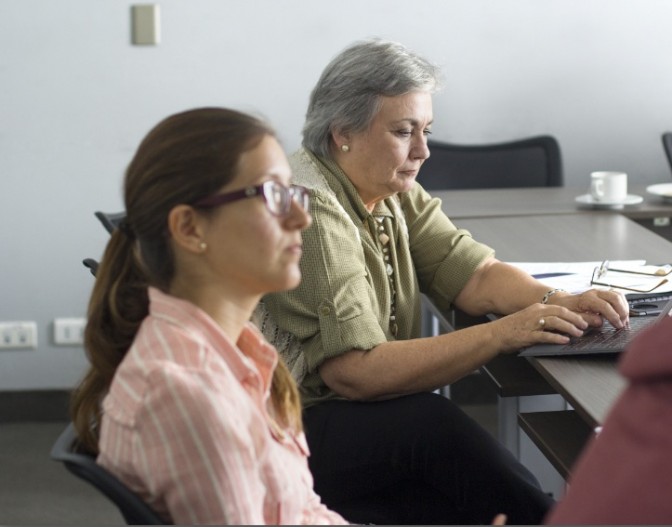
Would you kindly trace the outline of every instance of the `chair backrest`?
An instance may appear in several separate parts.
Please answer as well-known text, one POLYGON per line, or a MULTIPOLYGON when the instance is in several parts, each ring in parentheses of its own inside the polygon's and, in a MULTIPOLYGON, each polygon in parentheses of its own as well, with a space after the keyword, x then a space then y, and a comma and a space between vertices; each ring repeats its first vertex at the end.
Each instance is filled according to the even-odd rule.
POLYGON ((461 145, 432 141, 428 142, 431 155, 423 164, 417 178, 418 182, 427 190, 492 188, 563 186, 563 171, 559 144, 553 136, 543 135, 503 143, 475 145, 461 145))
POLYGON ((126 215, 126 212, 110 213, 105 213, 97 210, 94 214, 99 220, 110 234, 117 228, 126 215))
MULTIPOLYGON (((110 234, 112 234, 126 216, 126 212, 110 213, 105 213, 97 210, 94 214, 108 232, 110 234)), ((82 261, 84 266, 88 268, 93 276, 96 276, 97 270, 99 266, 99 262, 92 258, 87 258, 82 261)))
POLYGON ((662 140, 664 149, 669 163, 672 169, 672 132, 665 132, 662 136, 662 140))
POLYGON ((115 504, 123 516, 128 525, 161 525, 166 523, 141 499, 131 491, 117 478, 103 467, 97 464, 95 458, 91 455, 78 451, 74 427, 71 422, 60 435, 54 444, 51 451, 51 459, 62 462, 70 472, 91 484, 115 504))
POLYGON ((93 276, 95 277, 99 266, 99 262, 94 259, 90 258, 86 258, 82 262, 84 266, 88 268, 93 276))

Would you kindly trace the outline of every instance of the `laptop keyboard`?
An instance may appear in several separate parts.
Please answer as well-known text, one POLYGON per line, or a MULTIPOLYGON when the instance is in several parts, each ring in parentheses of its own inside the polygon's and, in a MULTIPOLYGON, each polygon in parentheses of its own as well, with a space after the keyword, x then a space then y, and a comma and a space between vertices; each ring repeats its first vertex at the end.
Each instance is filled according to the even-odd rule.
POLYGON ((569 343, 563 348, 574 350, 583 350, 612 348, 616 351, 621 351, 641 328, 654 322, 657 317, 631 317, 629 327, 618 329, 605 321, 605 325, 601 328, 592 330, 580 337, 572 337, 569 343))

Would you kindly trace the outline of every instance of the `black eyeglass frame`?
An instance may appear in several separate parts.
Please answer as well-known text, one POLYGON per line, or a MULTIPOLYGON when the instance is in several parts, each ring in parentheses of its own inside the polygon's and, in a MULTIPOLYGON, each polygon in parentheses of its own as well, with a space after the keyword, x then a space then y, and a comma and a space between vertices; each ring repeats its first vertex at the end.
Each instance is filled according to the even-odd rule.
POLYGON ((200 200, 194 204, 195 207, 202 208, 214 208, 228 204, 237 201, 258 196, 262 197, 268 210, 274 215, 280 217, 287 215, 290 211, 292 202, 296 202, 304 211, 309 212, 309 203, 310 196, 309 189, 303 186, 293 184, 287 187, 276 181, 270 180, 259 185, 253 186, 249 186, 239 190, 215 195, 200 200), (279 204, 272 199, 272 193, 279 189, 283 195, 283 201, 279 204), (275 210, 276 205, 282 208, 275 210), (285 196, 290 199, 284 199, 285 196))

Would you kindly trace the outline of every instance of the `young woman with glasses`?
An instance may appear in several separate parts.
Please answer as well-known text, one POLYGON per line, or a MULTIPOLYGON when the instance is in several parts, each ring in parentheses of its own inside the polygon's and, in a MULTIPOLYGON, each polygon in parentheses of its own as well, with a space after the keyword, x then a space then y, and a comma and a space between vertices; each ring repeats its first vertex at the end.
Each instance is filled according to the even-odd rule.
POLYGON ((92 366, 72 397, 72 415, 82 445, 97 455, 99 462, 138 494, 166 521, 181 524, 345 523, 341 516, 327 509, 313 491, 296 385, 274 349, 248 321, 262 294, 295 288, 300 281, 301 233, 310 223, 307 189, 291 184, 291 172, 284 152, 268 125, 248 115, 225 109, 203 108, 173 115, 160 123, 144 138, 126 172, 124 190, 126 220, 112 235, 104 254, 90 301, 84 345, 92 366))

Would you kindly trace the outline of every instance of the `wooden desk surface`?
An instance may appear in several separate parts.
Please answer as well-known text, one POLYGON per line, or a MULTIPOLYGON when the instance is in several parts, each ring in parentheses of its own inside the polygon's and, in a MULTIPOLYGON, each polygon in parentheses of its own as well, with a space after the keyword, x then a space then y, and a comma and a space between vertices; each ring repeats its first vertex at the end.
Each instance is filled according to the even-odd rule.
POLYGON ((636 259, 645 259, 652 263, 664 263, 672 261, 672 244, 656 234, 619 214, 546 214, 548 215, 455 219, 456 226, 469 230, 475 239, 493 247, 498 258, 505 261, 530 262, 562 262, 636 259))
MULTIPOLYGON (((581 261, 598 261, 604 259, 645 259, 651 262, 672 262, 672 244, 638 224, 619 214, 547 214, 539 216, 519 216, 471 219, 460 219, 456 224, 469 230, 476 239, 496 248, 498 257, 505 261, 536 261, 540 262, 581 261)), ((533 365, 561 395, 565 397, 586 422, 592 427, 601 424, 609 408, 624 386, 624 382, 617 370, 615 358, 592 359, 559 358, 529 359, 533 365)))
POLYGON ((579 359, 565 358, 557 358, 529 359, 532 364, 548 381, 572 406, 591 428, 598 426, 604 421, 609 409, 626 385, 624 378, 619 374, 616 368, 617 357, 586 358, 579 359))
POLYGON ((616 212, 632 218, 672 217, 672 203, 661 198, 646 192, 646 185, 631 186, 628 193, 644 197, 643 203, 618 209, 595 209, 579 205, 574 199, 578 196, 587 193, 587 187, 567 187, 461 190, 432 191, 432 195, 442 199, 444 212, 453 220, 461 218, 480 218, 496 216, 593 213, 602 214, 616 212))

